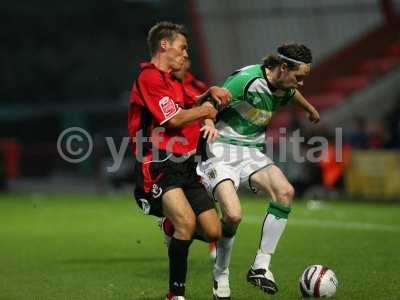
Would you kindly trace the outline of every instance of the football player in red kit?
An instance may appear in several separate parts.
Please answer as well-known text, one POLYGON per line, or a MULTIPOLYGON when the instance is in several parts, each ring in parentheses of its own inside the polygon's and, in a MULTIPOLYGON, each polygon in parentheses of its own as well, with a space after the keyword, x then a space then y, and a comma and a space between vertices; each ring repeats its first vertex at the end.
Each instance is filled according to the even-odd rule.
MULTIPOLYGON (((201 127, 199 120, 209 119, 215 120, 217 112, 210 101, 201 101, 201 105, 194 106, 193 98, 188 95, 183 85, 172 73, 181 69, 188 58, 186 32, 183 26, 167 22, 160 22, 151 28, 148 35, 148 41, 151 57, 151 61, 140 64, 140 71, 133 86, 129 103, 128 126, 132 142, 132 149, 136 160, 135 169, 136 177, 135 195, 136 201, 146 214, 168 217, 175 229, 168 248, 170 272, 169 279, 169 290, 166 300, 184 300, 188 252, 196 226, 200 225, 204 240, 213 241, 221 237, 221 227, 214 204, 200 182, 195 170, 196 164, 194 155, 201 130, 208 136, 215 134, 215 127, 207 125, 201 127)), ((231 94, 223 88, 211 87, 199 98, 202 100, 209 96, 219 103, 225 104, 230 101, 231 94)))

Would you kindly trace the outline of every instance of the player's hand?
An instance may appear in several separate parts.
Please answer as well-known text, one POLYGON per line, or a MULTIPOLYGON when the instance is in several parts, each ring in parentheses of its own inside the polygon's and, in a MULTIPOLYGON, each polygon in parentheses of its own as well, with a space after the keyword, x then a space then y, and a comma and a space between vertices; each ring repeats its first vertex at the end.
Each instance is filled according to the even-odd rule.
POLYGON ((209 88, 210 92, 210 93, 213 99, 218 102, 218 104, 222 107, 224 107, 228 105, 232 97, 231 93, 225 88, 222 88, 217 86, 213 86, 209 88))
POLYGON ((219 134, 218 131, 214 126, 213 122, 209 119, 207 120, 213 125, 211 125, 207 123, 199 130, 203 133, 203 138, 207 139, 207 143, 213 142, 214 141, 219 138, 219 134))
POLYGON ((216 117, 218 113, 218 112, 211 103, 207 102, 206 102, 202 104, 202 106, 206 113, 205 119, 210 119, 215 122, 216 121, 216 117))
POLYGON ((314 123, 314 124, 319 122, 320 120, 320 116, 318 112, 314 107, 308 114, 308 118, 310 121, 310 122, 314 123))

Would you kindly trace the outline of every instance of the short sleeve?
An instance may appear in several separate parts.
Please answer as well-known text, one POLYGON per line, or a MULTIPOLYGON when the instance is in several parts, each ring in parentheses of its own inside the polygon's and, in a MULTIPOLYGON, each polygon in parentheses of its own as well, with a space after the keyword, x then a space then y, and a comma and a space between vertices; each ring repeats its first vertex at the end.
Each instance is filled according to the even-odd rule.
POLYGON ((141 95, 145 105, 148 109, 157 123, 161 125, 165 123, 176 115, 180 110, 179 106, 177 104, 174 100, 175 95, 172 89, 167 84, 164 80, 159 72, 151 70, 143 71, 136 82, 138 91, 141 95))
POLYGON ((232 95, 232 99, 229 105, 229 107, 234 107, 240 104, 241 101, 243 101, 244 94, 246 85, 248 78, 240 74, 235 73, 229 77, 228 78, 224 83, 223 86, 224 87, 228 89, 232 95))

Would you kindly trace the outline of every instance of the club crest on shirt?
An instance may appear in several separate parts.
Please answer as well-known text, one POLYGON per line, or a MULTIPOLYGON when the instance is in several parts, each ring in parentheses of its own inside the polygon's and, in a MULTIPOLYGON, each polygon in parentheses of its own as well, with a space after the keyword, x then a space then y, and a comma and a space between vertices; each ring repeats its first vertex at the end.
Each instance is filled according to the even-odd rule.
POLYGON ((157 185, 158 184, 153 184, 151 191, 152 193, 153 198, 158 198, 162 193, 162 188, 157 185))
POLYGON ((215 169, 211 169, 207 174, 208 178, 211 180, 215 179, 217 176, 217 171, 215 169))
POLYGON ((172 116, 177 111, 177 107, 175 103, 171 98, 168 97, 164 97, 159 100, 159 106, 165 118, 168 118, 172 116))

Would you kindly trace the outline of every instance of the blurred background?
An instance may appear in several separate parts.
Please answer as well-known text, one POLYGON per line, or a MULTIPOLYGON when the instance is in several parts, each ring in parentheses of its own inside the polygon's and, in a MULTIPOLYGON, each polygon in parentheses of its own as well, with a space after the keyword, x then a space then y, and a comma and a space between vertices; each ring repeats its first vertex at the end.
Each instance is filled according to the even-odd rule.
MULTIPOLYGON (((268 136, 279 137, 279 127, 287 128, 287 135, 298 128, 307 139, 316 136, 324 136, 334 145, 338 138, 334 128, 341 128, 343 162, 337 162, 333 159, 338 148, 329 147, 328 154, 320 163, 298 163, 290 160, 279 164, 293 183, 299 197, 316 198, 347 197, 357 199, 392 200, 400 197, 400 0, 335 0, 315 1, 285 0, 280 1, 264 0, 182 1, 178 0, 50 1, 7 1, 1 2, 0 85, 0 191, 37 193, 50 192, 81 192, 98 193, 131 192, 134 178, 132 161, 128 148, 123 162, 116 172, 106 171, 114 162, 105 138, 112 137, 118 150, 127 134, 127 115, 129 91, 138 70, 138 63, 148 59, 146 40, 147 31, 157 21, 168 20, 186 25, 189 31, 192 71, 197 78, 209 84, 220 84, 234 70, 247 65, 261 62, 262 58, 285 42, 303 43, 313 50, 314 59, 311 74, 301 92, 321 111, 322 121, 319 126, 309 125, 303 113, 288 107, 277 113, 268 131, 268 136), (70 127, 82 127, 93 137, 93 152, 87 160, 76 164, 65 161, 57 152, 57 140, 61 132, 70 127)), ((311 145, 303 144, 304 152, 311 145)))

